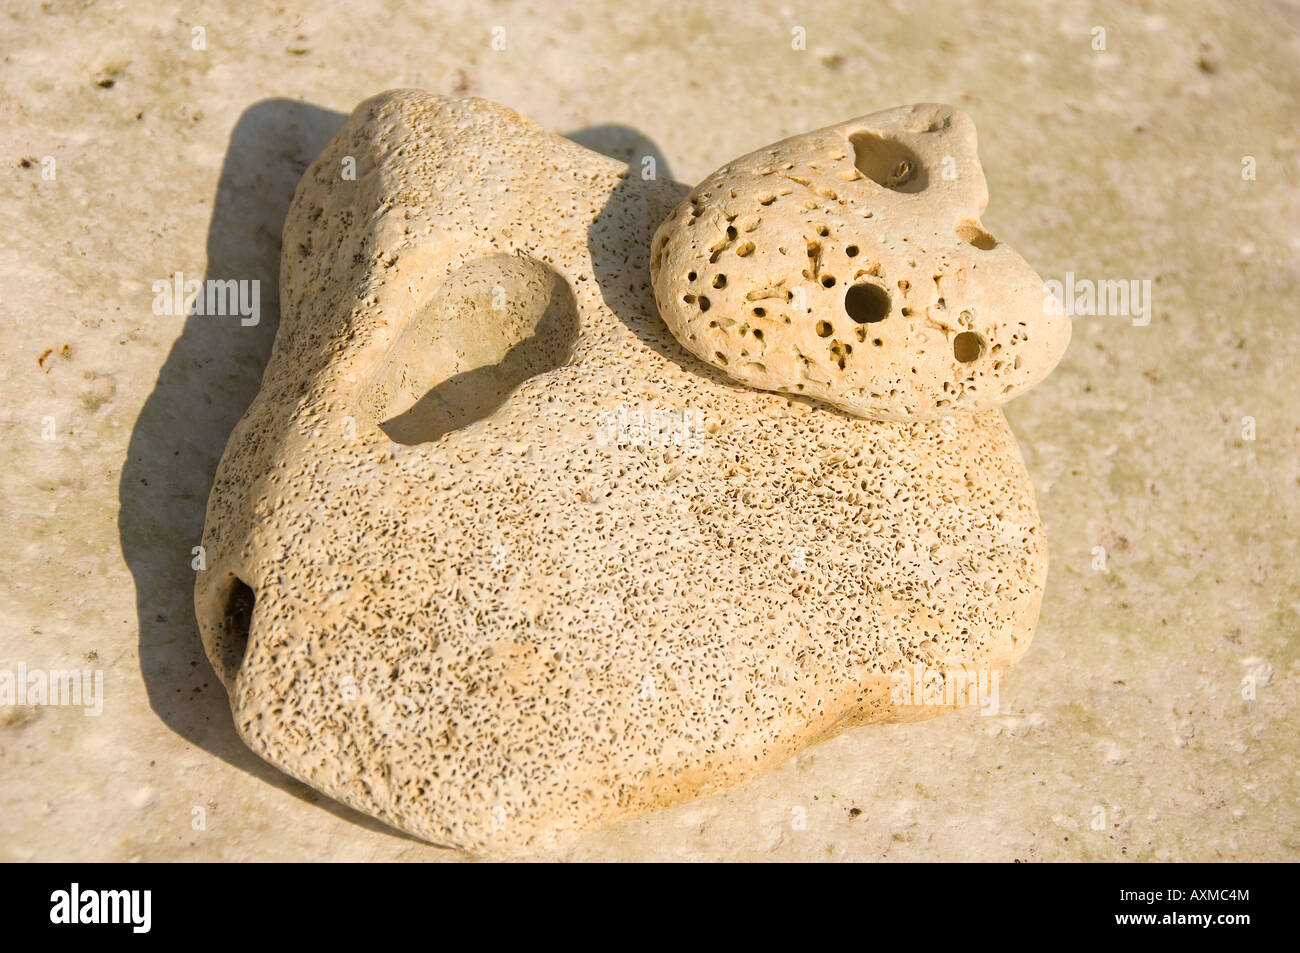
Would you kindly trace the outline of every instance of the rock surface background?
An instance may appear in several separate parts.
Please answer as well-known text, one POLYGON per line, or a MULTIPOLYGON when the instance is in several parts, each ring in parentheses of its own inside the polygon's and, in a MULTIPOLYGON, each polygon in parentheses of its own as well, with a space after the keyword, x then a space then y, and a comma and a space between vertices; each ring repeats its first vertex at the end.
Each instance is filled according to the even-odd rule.
POLYGON ((280 225, 298 177, 354 104, 386 87, 411 86, 489 97, 623 160, 656 155, 660 173, 688 182, 764 143, 901 102, 948 101, 974 118, 992 199, 982 222, 1050 279, 1151 279, 1154 308, 1146 327, 1124 317, 1076 317, 1073 344, 1054 374, 1006 411, 1036 488, 1053 562, 1033 649, 1001 687, 1002 715, 985 718, 974 708, 926 723, 852 730, 732 792, 605 829, 555 856, 577 859, 1295 859, 1300 856, 1295 709, 1300 697, 1300 604, 1295 577, 1300 472, 1296 316, 1300 250, 1295 9, 1283 4, 1154 4, 1142 13, 1120 6, 908 5, 889 17, 833 1, 808 10, 761 5, 741 19, 699 7, 619 11, 390 5, 359 19, 338 2, 222 14, 148 2, 119 10, 9 5, 0 27, 7 201, 0 203, 5 447, 0 667, 102 668, 107 701, 100 718, 57 707, 0 708, 0 857, 11 859, 459 858, 401 837, 279 775, 240 743, 194 630, 191 563, 213 470, 228 434, 255 392, 274 332, 280 225), (154 314, 151 284, 174 274, 262 281, 261 324, 154 314), (44 417, 56 418, 58 439, 41 440, 44 417), (806 30, 807 50, 791 50, 793 28, 806 30), (1242 179, 1243 156, 1255 157, 1256 178, 1242 179), (1096 26, 1106 28, 1106 51, 1092 49, 1096 26), (192 49, 193 27, 203 26, 206 50, 192 49), (505 27, 506 50, 491 47, 496 26, 505 27))

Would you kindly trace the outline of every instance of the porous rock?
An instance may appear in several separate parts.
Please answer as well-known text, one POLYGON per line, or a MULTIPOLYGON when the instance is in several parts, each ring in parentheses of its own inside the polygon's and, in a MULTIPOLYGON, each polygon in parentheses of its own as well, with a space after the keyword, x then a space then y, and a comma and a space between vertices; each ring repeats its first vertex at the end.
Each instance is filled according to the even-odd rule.
POLYGON ((993 409, 1042 380, 1061 358, 1070 337, 1069 318, 1045 307, 1044 282, 1019 255, 984 229, 978 220, 989 199, 970 118, 946 105, 923 104, 892 109, 787 139, 729 163, 705 179, 657 230, 651 264, 658 309, 680 342, 698 357, 748 385, 816 398, 853 414, 880 420, 917 420, 993 409))
POLYGON ((931 422, 870 422, 803 400, 740 386, 682 349, 656 313, 647 268, 654 226, 687 192, 673 182, 649 181, 490 102, 395 90, 364 102, 303 177, 284 228, 280 326, 260 393, 231 436, 209 500, 195 603, 206 652, 228 691, 238 733, 257 754, 325 794, 425 840, 495 855, 537 850, 610 822, 732 786, 853 725, 930 717, 952 707, 896 693, 918 666, 1002 673, 1025 652, 1043 593, 1047 553, 1023 464, 1000 411, 931 422))

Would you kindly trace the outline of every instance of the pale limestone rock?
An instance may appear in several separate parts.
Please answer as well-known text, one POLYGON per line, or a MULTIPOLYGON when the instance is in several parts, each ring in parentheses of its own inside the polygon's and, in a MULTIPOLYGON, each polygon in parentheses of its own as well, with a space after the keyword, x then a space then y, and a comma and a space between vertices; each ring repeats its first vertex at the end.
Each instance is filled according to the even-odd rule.
POLYGON ((1000 411, 915 423, 865 421, 805 400, 739 386, 681 349, 655 310, 647 267, 654 227, 687 190, 639 176, 492 103, 397 90, 364 102, 303 177, 284 229, 281 324, 259 396, 232 434, 209 501, 195 604, 207 653, 228 690, 239 734, 262 757, 322 792, 423 839, 495 855, 544 848, 588 829, 735 785, 856 724, 928 718, 953 706, 909 695, 921 668, 1002 674, 1025 652, 1042 598, 1047 553, 1025 469, 1000 411), (339 175, 347 156, 356 160, 356 181, 339 175))
POLYGON ((949 106, 925 104, 892 109, 784 140, 729 163, 703 181, 661 226, 655 237, 651 266, 658 308, 679 341, 697 356, 751 386, 817 398, 856 415, 881 420, 917 420, 993 409, 1042 380, 1060 359, 1070 337, 1069 318, 1045 309, 1044 282, 1018 254, 986 232, 978 220, 989 199, 971 120, 949 106))

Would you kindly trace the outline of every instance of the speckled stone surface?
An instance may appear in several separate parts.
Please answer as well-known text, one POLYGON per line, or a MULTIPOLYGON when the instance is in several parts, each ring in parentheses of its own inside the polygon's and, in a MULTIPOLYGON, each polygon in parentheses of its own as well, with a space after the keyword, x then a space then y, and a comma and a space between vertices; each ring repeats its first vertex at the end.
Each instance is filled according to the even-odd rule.
POLYGON ((884 11, 831 0, 811 8, 756 4, 742 17, 693 2, 651 7, 374 3, 363 18, 340 2, 189 9, 146 0, 128 5, 5 4, 0 33, 6 200, 0 203, 0 323, 4 327, 0 665, 102 670, 104 713, 23 705, 0 711, 0 855, 7 859, 460 859, 463 855, 410 840, 284 776, 244 746, 197 638, 191 566, 218 457, 258 389, 279 314, 280 234, 294 186, 354 105, 380 89, 411 86, 505 102, 542 125, 637 167, 651 155, 661 176, 691 183, 761 145, 903 102, 947 102, 973 117, 992 200, 981 223, 1049 280, 1150 279, 1153 305, 1147 325, 1125 316, 1076 316, 1070 348, 1050 378, 1004 408, 1035 488, 1053 563, 1032 648, 1002 685, 997 716, 974 707, 927 722, 855 728, 726 793, 611 826, 545 856, 561 859, 1186 860, 1300 858, 1296 708, 1300 698, 1296 526, 1300 521, 1296 301, 1300 294, 1300 138, 1295 130, 1297 13, 1290 3, 1182 3, 1062 5, 911 3, 884 11), (261 281, 261 323, 154 314, 152 284, 175 275, 261 281))
POLYGON ((1028 647, 1046 579, 1047 549, 1018 451, 1000 412, 918 424, 874 422, 734 383, 678 346, 654 308, 647 265, 654 226, 684 191, 555 135, 499 104, 399 89, 364 101, 303 177, 285 223, 281 327, 258 397, 232 434, 209 501, 194 600, 208 656, 228 689, 239 735, 265 759, 327 794, 429 841, 496 855, 546 850, 608 823, 736 786, 808 745, 864 723, 924 720, 963 704, 985 704, 1028 647))

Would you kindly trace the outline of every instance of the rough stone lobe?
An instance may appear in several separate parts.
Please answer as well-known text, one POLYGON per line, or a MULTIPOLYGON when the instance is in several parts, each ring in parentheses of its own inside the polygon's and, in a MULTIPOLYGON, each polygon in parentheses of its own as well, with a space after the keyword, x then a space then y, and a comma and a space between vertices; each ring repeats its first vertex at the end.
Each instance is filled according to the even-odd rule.
POLYGON ((805 401, 739 386, 682 350, 656 313, 647 276, 653 226, 686 192, 675 183, 642 181, 626 169, 489 102, 397 90, 364 102, 304 176, 285 225, 281 323, 260 394, 232 434, 209 501, 195 603, 206 650, 228 690, 239 734, 264 759, 336 799, 432 842, 496 854, 543 848, 588 829, 731 786, 770 768, 803 747, 863 723, 928 718, 949 708, 900 704, 891 693, 915 666, 1005 672, 1026 650, 1045 584, 1046 549, 1022 461, 1000 411, 919 423, 863 421, 805 401), (692 428, 632 440, 608 422, 691 411, 692 428), (356 181, 339 176, 343 156, 356 157, 356 181))
POLYGON ((879 420, 917 420, 993 409, 1040 381, 1056 365, 1070 338, 1069 318, 1044 311, 1043 281, 1019 255, 990 235, 978 221, 989 199, 970 118, 948 106, 925 104, 892 109, 784 140, 729 163, 697 186, 658 230, 651 265, 658 308, 679 341, 697 356, 751 386, 817 398, 856 415, 879 420))

